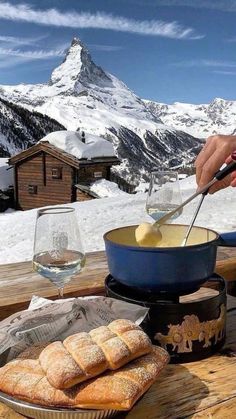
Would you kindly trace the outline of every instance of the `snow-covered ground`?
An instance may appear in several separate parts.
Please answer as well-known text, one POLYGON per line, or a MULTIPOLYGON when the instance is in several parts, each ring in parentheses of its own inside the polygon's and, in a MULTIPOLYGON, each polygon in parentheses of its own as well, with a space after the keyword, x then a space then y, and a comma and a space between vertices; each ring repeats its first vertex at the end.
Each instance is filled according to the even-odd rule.
MULTIPOLYGON (((145 207, 146 193, 139 193, 132 195, 123 193, 116 196, 75 203, 69 205, 75 208, 80 228, 85 251, 88 252, 104 249, 103 234, 110 230, 121 226, 138 224, 144 221, 153 221, 145 212, 145 207)), ((0 264, 31 260, 33 247, 34 230, 37 210, 33 210, 12 212, 12 209, 4 213, 0 214, 0 230, 1 234, 0 247, 0 264)), ((231 187, 206 197, 196 222, 196 225, 207 227, 220 232, 236 230, 236 188, 231 187)), ((183 199, 191 195, 196 188, 195 177, 192 176, 180 181, 183 199)), ((195 207, 197 203, 197 199, 185 207, 183 214, 174 222, 186 224, 189 223, 195 207)), ((105 186, 102 182, 101 188, 105 186)))
POLYGON ((99 179, 101 180, 96 181, 91 185, 90 190, 95 193, 101 198, 119 196, 117 195, 128 196, 126 195, 128 194, 121 190, 115 182, 111 182, 104 179, 99 179))

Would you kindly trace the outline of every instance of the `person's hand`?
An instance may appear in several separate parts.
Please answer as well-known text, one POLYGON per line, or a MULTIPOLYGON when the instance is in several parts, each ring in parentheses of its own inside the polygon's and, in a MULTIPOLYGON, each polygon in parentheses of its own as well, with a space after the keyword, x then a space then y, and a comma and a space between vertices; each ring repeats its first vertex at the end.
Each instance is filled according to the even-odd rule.
MULTIPOLYGON (((198 156, 195 162, 196 172, 196 180, 199 187, 206 185, 214 176, 224 163, 230 163, 232 160, 230 156, 232 152, 236 151, 236 135, 215 135, 209 137, 206 142, 204 146, 198 156)), ((230 185, 236 187, 236 172, 234 172, 230 175, 229 175, 221 181, 218 182, 210 188, 209 193, 213 193, 230 185)))

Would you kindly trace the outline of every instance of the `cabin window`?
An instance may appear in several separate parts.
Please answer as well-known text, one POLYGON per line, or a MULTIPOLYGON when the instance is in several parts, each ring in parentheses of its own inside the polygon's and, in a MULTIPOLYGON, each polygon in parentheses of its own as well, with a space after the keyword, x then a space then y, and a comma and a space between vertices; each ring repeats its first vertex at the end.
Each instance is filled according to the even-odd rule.
POLYGON ((28 193, 31 194, 37 194, 37 185, 28 185, 28 193))
POLYGON ((62 179, 62 168, 60 167, 54 167, 56 168, 52 168, 52 179, 62 179))
POLYGON ((97 178, 101 178, 102 176, 102 172, 101 171, 98 171, 94 172, 94 177, 97 178))

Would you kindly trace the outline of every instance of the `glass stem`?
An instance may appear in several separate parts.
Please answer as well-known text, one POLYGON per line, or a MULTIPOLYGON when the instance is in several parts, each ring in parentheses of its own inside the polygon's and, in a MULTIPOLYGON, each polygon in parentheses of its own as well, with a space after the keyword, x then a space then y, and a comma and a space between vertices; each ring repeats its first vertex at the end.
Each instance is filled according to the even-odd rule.
POLYGON ((58 288, 58 298, 59 298, 63 299, 64 297, 64 288, 62 287, 60 288, 58 288))

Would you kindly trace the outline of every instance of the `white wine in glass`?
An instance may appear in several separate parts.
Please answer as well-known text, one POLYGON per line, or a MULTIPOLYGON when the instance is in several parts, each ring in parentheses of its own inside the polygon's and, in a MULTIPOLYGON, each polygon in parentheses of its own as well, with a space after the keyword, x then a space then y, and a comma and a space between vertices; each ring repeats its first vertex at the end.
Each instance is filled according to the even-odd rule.
MULTIPOLYGON (((173 171, 152 171, 151 174, 149 188, 146 203, 146 210, 148 214, 156 221, 157 221, 165 215, 170 212, 176 208, 182 203, 182 199, 179 184, 178 173, 173 171)), ((170 221, 179 216, 183 212, 181 210, 174 214, 170 219, 170 221)))
POLYGON ((35 231, 34 246, 33 267, 39 274, 48 279, 57 286, 59 298, 63 298, 63 292, 65 284, 69 282, 72 276, 80 272, 85 264, 85 258, 78 225, 74 208, 68 207, 52 207, 38 210, 35 231))

